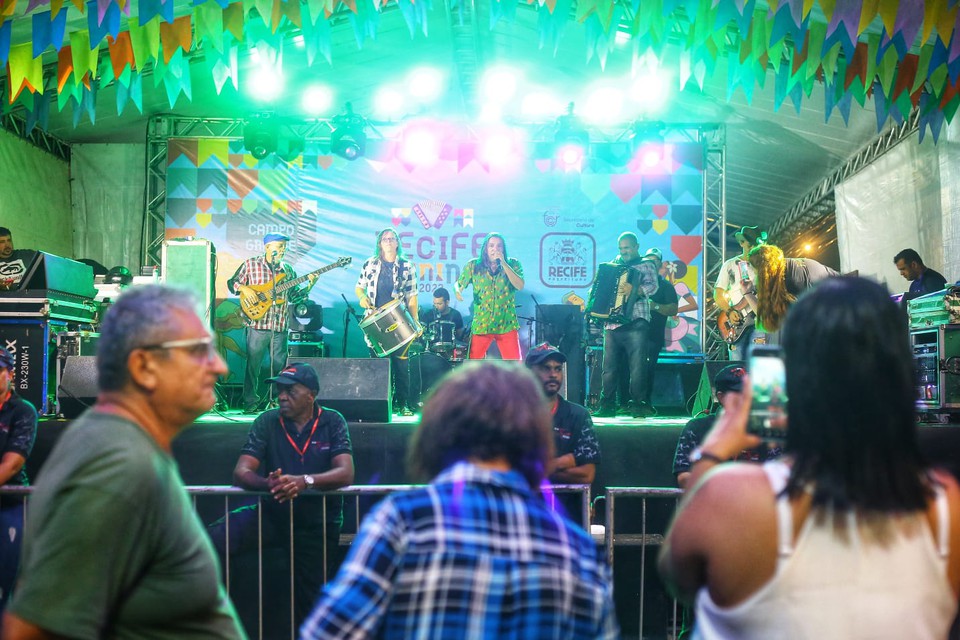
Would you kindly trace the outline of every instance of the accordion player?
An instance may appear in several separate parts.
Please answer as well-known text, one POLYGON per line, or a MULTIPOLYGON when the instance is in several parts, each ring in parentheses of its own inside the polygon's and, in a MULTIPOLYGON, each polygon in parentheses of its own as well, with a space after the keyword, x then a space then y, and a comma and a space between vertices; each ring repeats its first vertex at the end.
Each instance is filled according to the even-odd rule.
POLYGON ((599 263, 597 274, 592 287, 586 309, 587 314, 592 317, 610 322, 624 323, 629 322, 632 317, 633 306, 637 298, 637 283, 638 271, 623 263, 599 263), (629 294, 621 294, 623 284, 631 284, 629 294))

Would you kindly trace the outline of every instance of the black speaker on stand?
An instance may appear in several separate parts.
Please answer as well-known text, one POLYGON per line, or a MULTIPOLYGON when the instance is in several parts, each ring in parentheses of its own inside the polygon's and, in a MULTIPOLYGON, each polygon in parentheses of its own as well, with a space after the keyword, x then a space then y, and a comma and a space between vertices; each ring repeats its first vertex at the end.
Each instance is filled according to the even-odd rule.
POLYGON ((61 374, 57 390, 58 412, 66 418, 76 418, 88 408, 94 404, 97 394, 97 372, 95 356, 67 356, 61 374))
POLYGON ((537 305, 536 324, 536 344, 547 342, 555 346, 567 357, 566 372, 567 399, 580 404, 584 404, 584 394, 585 364, 583 338, 583 311, 576 305, 563 304, 537 305))

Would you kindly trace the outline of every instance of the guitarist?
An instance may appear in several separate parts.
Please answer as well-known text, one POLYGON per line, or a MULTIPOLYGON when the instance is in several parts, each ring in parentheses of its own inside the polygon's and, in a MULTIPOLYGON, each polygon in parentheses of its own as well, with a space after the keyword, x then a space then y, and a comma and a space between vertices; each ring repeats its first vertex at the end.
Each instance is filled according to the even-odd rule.
POLYGON ((724 335, 728 343, 728 359, 733 360, 745 360, 747 355, 746 351, 753 337, 755 320, 755 293, 756 273, 748 258, 748 254, 753 248, 766 242, 767 234, 757 226, 744 226, 734 234, 742 253, 725 261, 721 268, 715 287, 714 298, 721 312, 718 320, 722 334, 729 330, 735 333, 740 331, 739 337, 733 339, 733 335, 724 335))
MULTIPOLYGON (((247 360, 243 388, 244 413, 257 413, 268 400, 264 380, 260 375, 261 366, 265 355, 269 352, 269 377, 275 377, 286 364, 287 354, 287 335, 288 303, 292 297, 294 302, 304 298, 316 282, 317 276, 308 278, 309 284, 304 288, 291 290, 280 297, 258 321, 244 315, 247 360)), ((264 254, 244 261, 227 283, 228 289, 249 303, 257 303, 257 295, 252 286, 276 283, 278 276, 285 276, 281 280, 290 280, 296 277, 293 267, 282 261, 290 238, 278 233, 270 233, 263 237, 264 254)))

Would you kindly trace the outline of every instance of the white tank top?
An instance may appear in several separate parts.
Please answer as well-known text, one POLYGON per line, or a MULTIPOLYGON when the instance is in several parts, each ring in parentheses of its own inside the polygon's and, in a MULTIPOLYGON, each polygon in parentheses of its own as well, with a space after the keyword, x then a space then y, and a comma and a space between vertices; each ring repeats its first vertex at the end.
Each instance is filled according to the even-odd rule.
POLYGON ((779 495, 786 485, 790 469, 780 460, 763 464, 777 502, 779 556, 774 577, 742 603, 732 607, 720 607, 713 602, 706 587, 699 589, 696 600, 696 638, 704 639, 773 640, 780 639, 878 639, 941 640, 946 638, 958 607, 946 575, 949 546, 949 517, 947 499, 941 487, 936 490, 938 529, 935 542, 924 512, 897 518, 894 541, 886 546, 865 540, 853 514, 848 515, 850 536, 846 541, 838 537, 829 523, 816 527, 813 517, 806 517, 794 547, 792 541, 793 521, 789 499, 779 495))

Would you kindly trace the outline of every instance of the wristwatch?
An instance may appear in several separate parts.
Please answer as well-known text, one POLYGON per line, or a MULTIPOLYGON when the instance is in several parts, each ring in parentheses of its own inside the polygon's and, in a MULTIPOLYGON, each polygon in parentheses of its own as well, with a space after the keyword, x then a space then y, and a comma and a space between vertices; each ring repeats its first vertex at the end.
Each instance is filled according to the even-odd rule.
POLYGON ((693 450, 689 456, 688 460, 691 467, 697 463, 703 461, 710 461, 719 464, 727 461, 714 454, 703 450, 698 447, 693 450))
POLYGON ((315 479, 312 475, 306 474, 303 477, 305 484, 305 488, 308 489, 312 488, 315 484, 315 479))

